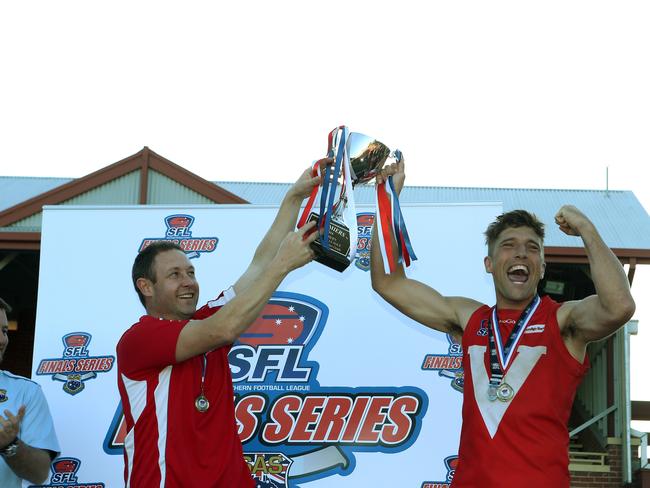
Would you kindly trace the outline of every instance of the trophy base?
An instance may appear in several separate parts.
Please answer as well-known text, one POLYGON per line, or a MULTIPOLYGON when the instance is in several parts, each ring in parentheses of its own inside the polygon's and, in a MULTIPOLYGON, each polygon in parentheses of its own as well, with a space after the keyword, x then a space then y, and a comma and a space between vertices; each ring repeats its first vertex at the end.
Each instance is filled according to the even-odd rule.
POLYGON ((311 247, 317 255, 314 260, 324 265, 337 271, 342 272, 351 264, 350 260, 346 256, 331 250, 332 249, 324 249, 319 241, 316 241, 311 244, 311 247))
MULTIPOLYGON (((311 247, 317 255, 314 260, 337 271, 342 272, 349 266, 351 262, 349 258, 350 242, 349 228, 343 223, 332 220, 330 223, 329 236, 328 234, 329 249, 325 249, 321 243, 320 239, 313 242, 311 247)), ((319 217, 316 213, 311 213, 308 220, 311 221, 317 221, 319 217)))

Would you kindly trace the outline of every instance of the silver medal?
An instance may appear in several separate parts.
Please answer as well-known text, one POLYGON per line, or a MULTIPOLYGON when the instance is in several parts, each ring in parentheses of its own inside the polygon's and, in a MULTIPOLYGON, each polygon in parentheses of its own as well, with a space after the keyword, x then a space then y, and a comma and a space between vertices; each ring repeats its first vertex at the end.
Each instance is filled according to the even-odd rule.
POLYGON ((198 412, 202 413, 206 412, 209 408, 210 405, 208 399, 202 394, 196 398, 195 402, 195 406, 198 412))
POLYGON ((496 401, 497 399, 497 386, 493 385, 489 385, 488 390, 488 399, 491 401, 496 401))

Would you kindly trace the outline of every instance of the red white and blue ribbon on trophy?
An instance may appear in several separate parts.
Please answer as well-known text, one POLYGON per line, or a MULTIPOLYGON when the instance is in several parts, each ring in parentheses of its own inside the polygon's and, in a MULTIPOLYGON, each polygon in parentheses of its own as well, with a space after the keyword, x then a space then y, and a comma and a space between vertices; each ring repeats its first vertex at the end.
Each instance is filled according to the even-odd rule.
MULTIPOLYGON (((365 174, 356 174, 350 162, 350 142, 354 137, 370 139, 360 134, 350 133, 346 126, 340 126, 331 131, 328 137, 328 156, 334 163, 322 165, 322 159, 313 163, 312 176, 323 176, 321 186, 314 188, 296 227, 301 227, 307 222, 318 193, 320 189, 320 213, 317 226, 321 234, 320 245, 325 249, 329 249, 329 232, 333 216, 337 216, 349 223, 350 243, 349 261, 353 261, 356 253, 357 242, 356 210, 353 192, 353 183, 369 180, 379 172, 383 163, 377 168, 364 168, 365 174), (342 175, 341 184, 337 183, 342 175)), ((385 270, 392 274, 396 268, 396 263, 409 266, 411 262, 417 259, 410 241, 393 182, 393 177, 389 176, 387 180, 376 186, 376 212, 377 236, 385 270)), ((390 154, 399 162, 402 158, 402 154, 398 149, 390 154)))
MULTIPOLYGON (((393 181, 393 175, 376 187, 376 220, 378 237, 377 242, 379 242, 385 270, 389 270, 389 273, 393 273, 396 267, 394 258, 395 254, 393 247, 393 236, 397 247, 397 263, 403 264, 408 268, 413 260, 417 260, 407 230, 393 181)), ((402 161, 402 152, 396 149, 393 154, 398 163, 402 161)))

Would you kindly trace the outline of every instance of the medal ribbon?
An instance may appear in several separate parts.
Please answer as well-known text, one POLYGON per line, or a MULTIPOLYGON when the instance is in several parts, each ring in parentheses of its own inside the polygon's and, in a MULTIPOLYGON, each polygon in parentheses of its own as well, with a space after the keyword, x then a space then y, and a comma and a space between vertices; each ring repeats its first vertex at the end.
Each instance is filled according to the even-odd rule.
POLYGON ((495 305, 492 309, 490 322, 488 325, 488 331, 490 355, 490 385, 498 386, 503 378, 527 325, 537 309, 541 301, 539 295, 535 294, 532 300, 523 311, 508 338, 504 349, 499 330, 497 310, 495 305))
POLYGON ((206 374, 207 366, 207 353, 204 353, 203 356, 202 372, 201 381, 201 393, 203 396, 204 392, 204 386, 206 374))

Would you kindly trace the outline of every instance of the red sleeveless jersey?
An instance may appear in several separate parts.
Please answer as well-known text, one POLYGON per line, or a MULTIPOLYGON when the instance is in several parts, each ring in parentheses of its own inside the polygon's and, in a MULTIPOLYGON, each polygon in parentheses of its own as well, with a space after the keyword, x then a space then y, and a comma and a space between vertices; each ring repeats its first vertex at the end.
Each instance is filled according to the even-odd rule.
MULTIPOLYGON (((462 337, 464 378, 463 420, 461 434, 458 465, 452 484, 452 488, 508 488, 512 487, 541 488, 569 488, 570 480, 568 468, 568 422, 576 390, 588 367, 588 357, 581 365, 568 351, 561 336, 556 316, 560 304, 547 297, 543 297, 539 306, 529 322, 514 352, 504 379, 514 390, 514 396, 509 402, 491 401, 488 396, 490 367, 487 329, 491 312, 491 307, 481 306, 471 317, 462 337)), ((504 345, 522 311, 499 310, 498 315, 501 337, 504 345)))

